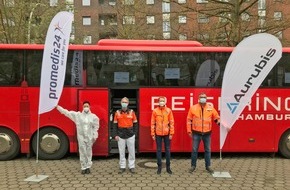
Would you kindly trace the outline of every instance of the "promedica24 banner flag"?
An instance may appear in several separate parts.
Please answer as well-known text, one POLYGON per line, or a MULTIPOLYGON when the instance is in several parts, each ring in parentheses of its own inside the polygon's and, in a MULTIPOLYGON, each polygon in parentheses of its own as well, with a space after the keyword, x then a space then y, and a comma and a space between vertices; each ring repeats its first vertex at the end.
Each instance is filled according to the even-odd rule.
POLYGON ((251 103, 251 98, 263 81, 270 71, 280 59, 282 55, 282 46, 278 38, 272 35, 265 33, 260 33, 247 37, 236 46, 230 56, 226 65, 223 78, 221 96, 221 107, 220 148, 221 151, 222 149, 229 130, 231 128, 242 112, 247 104, 251 103))
POLYGON ((72 26, 73 17, 73 13, 63 11, 55 15, 50 24, 47 32, 44 49, 43 56, 41 74, 40 90, 39 105, 39 114, 51 111, 57 105, 62 92, 65 77, 67 57, 68 51, 69 40, 72 26))
MULTIPOLYGON (((58 12, 52 20, 49 26, 46 37, 43 55, 41 72, 40 91, 39 104, 38 117, 37 140, 36 163, 38 163, 39 137, 39 132, 40 114, 42 114, 51 111, 57 105, 62 92, 66 69, 67 56, 68 52, 69 39, 71 31, 73 18, 73 14, 68 12, 58 12)), ((49 176, 43 175, 38 175, 38 164, 36 164, 36 174, 24 180, 38 182, 48 177, 49 176)))

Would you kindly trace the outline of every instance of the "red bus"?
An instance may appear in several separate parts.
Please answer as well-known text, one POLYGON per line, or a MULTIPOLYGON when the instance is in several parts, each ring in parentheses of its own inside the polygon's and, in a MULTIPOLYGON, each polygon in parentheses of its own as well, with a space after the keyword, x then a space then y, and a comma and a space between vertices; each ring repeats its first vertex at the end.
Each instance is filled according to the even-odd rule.
MULTIPOLYGON (((221 87, 224 68, 233 48, 227 47, 204 47, 196 41, 122 40, 102 40, 96 45, 70 45, 67 61, 67 67, 64 88, 59 104, 68 110, 80 110, 83 101, 88 99, 91 103, 91 109, 100 119, 99 137, 93 149, 94 156, 107 156, 118 152, 117 143, 111 138, 113 113, 119 106, 121 98, 125 96, 130 99, 130 107, 136 111, 139 124, 138 134, 136 138, 136 152, 155 152, 156 146, 150 136, 150 122, 151 112, 157 102, 157 97, 163 94, 167 99, 167 106, 173 109, 175 120, 175 134, 172 143, 172 152, 191 152, 191 140, 186 133, 186 118, 189 106, 197 102, 197 97, 200 92, 206 92, 210 100, 219 111, 221 87), (219 64, 219 71, 209 84, 196 83, 199 78, 198 70, 204 62, 219 64)), ((39 125, 39 159, 60 159, 68 153, 78 152, 75 124, 55 110, 40 115, 38 124, 39 88, 43 49, 44 45, 32 45, 0 44, 0 160, 7 160, 15 158, 19 153, 35 154, 37 145, 37 129, 39 125)), ((290 88, 290 48, 284 48, 282 58, 272 70, 253 97, 251 103, 247 106, 229 133, 222 152, 279 152, 285 157, 290 158, 290 88)), ((212 141, 212 152, 219 152, 219 128, 215 124, 213 128, 212 141)))

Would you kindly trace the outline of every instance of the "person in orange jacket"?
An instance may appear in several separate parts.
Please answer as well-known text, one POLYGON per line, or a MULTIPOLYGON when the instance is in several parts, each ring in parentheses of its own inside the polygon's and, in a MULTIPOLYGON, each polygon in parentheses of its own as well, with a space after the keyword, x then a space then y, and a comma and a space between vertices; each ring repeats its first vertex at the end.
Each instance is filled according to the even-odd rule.
POLYGON ((198 154, 198 150, 201 139, 202 140, 204 144, 204 148, 205 152, 204 154, 205 160, 205 166, 207 171, 212 174, 214 171, 210 168, 211 162, 211 140, 212 124, 212 120, 214 120, 219 126, 220 122, 220 118, 217 111, 215 109, 212 104, 207 103, 207 95, 204 93, 200 93, 199 96, 198 104, 196 104, 190 107, 187 117, 187 131, 188 135, 192 138, 192 144, 191 163, 191 167, 189 171, 191 173, 195 171, 198 154))
POLYGON ((159 106, 154 109, 152 113, 151 120, 151 135, 153 140, 156 141, 157 148, 156 152, 158 169, 157 172, 158 175, 161 174, 162 164, 161 157, 162 159, 162 139, 164 142, 165 147, 166 165, 166 169, 167 173, 172 174, 172 172, 170 166, 170 146, 171 142, 174 132, 174 119, 172 111, 170 108, 166 107, 166 101, 165 97, 161 96, 158 100, 159 102, 159 106))

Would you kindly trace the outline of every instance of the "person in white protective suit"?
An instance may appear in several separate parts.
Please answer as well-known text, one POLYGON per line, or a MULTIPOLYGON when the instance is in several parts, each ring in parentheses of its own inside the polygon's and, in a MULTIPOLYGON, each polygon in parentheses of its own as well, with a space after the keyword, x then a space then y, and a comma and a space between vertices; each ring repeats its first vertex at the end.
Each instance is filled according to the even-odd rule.
POLYGON ((84 174, 88 174, 90 173, 90 169, 92 165, 92 147, 94 143, 98 137, 99 122, 99 118, 94 114, 90 111, 90 104, 88 101, 84 101, 86 102, 83 102, 83 110, 82 112, 70 111, 67 110, 58 105, 56 107, 58 111, 66 116, 72 120, 76 125, 77 131, 77 135, 79 151, 81 168, 81 173, 84 174))

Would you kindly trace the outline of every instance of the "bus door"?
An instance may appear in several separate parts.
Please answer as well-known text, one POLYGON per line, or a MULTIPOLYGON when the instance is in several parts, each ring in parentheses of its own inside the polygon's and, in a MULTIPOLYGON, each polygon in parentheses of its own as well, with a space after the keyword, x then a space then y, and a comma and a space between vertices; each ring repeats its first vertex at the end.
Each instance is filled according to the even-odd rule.
POLYGON ((107 87, 102 89, 82 89, 78 90, 78 106, 79 110, 82 110, 82 105, 84 101, 88 101, 90 102, 91 112, 97 115, 100 120, 100 124, 98 132, 98 138, 93 147, 93 155, 96 155, 105 156, 109 155, 109 149, 108 151, 109 143, 108 145, 109 140, 108 129, 109 118, 108 120, 109 114, 109 99, 109 95, 107 87))
MULTIPOLYGON (((120 105, 121 100, 123 97, 127 97, 129 99, 129 103, 128 108, 134 110, 137 117, 138 122, 139 121, 138 112, 138 90, 136 89, 111 89, 110 92, 110 127, 109 133, 111 138, 110 139, 110 145, 109 150, 111 154, 119 153, 117 141, 113 138, 113 121, 116 110, 121 109, 121 103, 120 105)), ((137 133, 135 140, 136 153, 137 151, 138 153, 138 148, 139 136, 137 133)))

